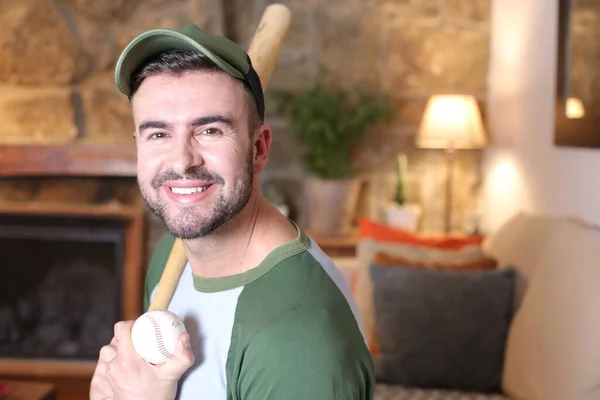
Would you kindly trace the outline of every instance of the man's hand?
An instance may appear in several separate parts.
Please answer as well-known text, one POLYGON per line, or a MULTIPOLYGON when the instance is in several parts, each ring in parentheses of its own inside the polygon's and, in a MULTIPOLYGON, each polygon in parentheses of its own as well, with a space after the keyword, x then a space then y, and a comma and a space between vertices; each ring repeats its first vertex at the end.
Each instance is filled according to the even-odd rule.
POLYGON ((175 398, 178 382, 181 377, 194 363, 194 356, 189 345, 189 333, 183 333, 178 339, 172 359, 161 365, 154 365, 147 362, 139 356, 133 347, 131 339, 131 328, 134 321, 125 321, 115 324, 114 337, 110 344, 101 349, 97 366, 90 387, 90 400, 104 400, 108 399, 121 400, 153 400, 151 399, 166 400, 175 398))
POLYGON ((107 345, 101 348, 98 361, 92 379, 90 387, 90 400, 96 400, 115 399, 115 397, 108 376, 108 364, 116 357, 117 351, 115 338, 113 337, 112 341, 107 345))

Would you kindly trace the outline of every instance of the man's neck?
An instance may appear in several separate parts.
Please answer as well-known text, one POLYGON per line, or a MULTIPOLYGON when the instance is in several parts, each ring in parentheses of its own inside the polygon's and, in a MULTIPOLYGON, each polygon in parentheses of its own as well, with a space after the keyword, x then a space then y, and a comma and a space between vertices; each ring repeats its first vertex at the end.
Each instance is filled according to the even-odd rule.
POLYGON ((187 256, 195 276, 208 278, 221 277, 239 274, 257 266, 271 251, 285 243, 295 239, 297 232, 295 228, 280 212, 261 196, 255 192, 242 212, 208 236, 197 239, 184 241, 187 256))

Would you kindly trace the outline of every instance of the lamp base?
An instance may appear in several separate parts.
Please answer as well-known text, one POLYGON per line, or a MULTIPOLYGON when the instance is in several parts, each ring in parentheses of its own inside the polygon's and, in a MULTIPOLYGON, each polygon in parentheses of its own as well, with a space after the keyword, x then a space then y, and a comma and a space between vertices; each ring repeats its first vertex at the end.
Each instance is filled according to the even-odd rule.
POLYGON ((452 213, 453 185, 453 171, 454 167, 455 155, 456 149, 450 147, 445 150, 446 156, 446 167, 445 198, 444 229, 446 234, 450 234, 452 231, 452 213))

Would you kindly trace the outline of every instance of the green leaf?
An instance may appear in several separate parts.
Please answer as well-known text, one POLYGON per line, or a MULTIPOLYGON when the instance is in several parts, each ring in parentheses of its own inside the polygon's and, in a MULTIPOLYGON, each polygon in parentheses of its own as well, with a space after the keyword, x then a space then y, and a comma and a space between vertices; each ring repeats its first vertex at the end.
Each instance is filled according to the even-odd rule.
POLYGON ((308 89, 291 93, 277 92, 272 95, 278 111, 282 113, 304 147, 304 168, 311 174, 324 179, 344 179, 353 177, 355 173, 351 163, 351 153, 376 124, 391 121, 392 113, 388 96, 360 90, 344 91, 325 83, 327 74, 323 74, 315 86, 308 89))

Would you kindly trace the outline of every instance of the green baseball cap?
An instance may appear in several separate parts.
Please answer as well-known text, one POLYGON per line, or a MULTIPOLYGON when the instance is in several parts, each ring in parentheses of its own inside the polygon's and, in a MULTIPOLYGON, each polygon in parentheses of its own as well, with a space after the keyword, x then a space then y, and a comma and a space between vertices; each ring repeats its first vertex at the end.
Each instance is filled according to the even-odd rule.
POLYGON ((115 79, 116 85, 120 91, 129 97, 132 95, 131 82, 132 75, 140 66, 162 53, 174 50, 184 50, 197 52, 204 55, 217 65, 221 69, 233 77, 242 81, 249 86, 254 96, 260 117, 264 121, 265 110, 264 96, 260 79, 253 67, 250 58, 246 52, 234 42, 224 37, 208 33, 193 24, 187 24, 179 30, 163 29, 153 29, 142 33, 129 42, 119 57, 115 69, 115 79))

